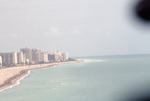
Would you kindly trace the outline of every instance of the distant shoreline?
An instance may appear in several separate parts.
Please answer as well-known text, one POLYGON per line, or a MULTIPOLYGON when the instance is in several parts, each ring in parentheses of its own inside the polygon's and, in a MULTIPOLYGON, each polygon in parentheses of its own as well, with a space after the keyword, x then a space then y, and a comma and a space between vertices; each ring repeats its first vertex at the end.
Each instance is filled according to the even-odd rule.
POLYGON ((1 76, 0 81, 0 92, 8 89, 20 84, 20 81, 24 78, 29 75, 31 70, 35 69, 39 69, 49 67, 56 65, 63 64, 73 63, 84 62, 81 60, 75 60, 77 61, 72 61, 60 62, 56 63, 42 64, 33 65, 25 66, 15 67, 11 67, 3 69, 0 69, 0 78, 1 76))

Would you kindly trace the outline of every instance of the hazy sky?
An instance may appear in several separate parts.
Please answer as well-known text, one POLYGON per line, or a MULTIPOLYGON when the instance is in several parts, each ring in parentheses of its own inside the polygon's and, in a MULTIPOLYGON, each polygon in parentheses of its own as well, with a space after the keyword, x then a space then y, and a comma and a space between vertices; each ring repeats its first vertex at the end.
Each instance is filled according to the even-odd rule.
POLYGON ((4 52, 19 51, 20 48, 28 47, 31 48, 39 48, 43 51, 48 51, 46 50, 54 51, 58 50, 63 51, 67 51, 72 56, 82 56, 105 55, 128 54, 137 54, 150 53, 150 30, 150 26, 148 27, 143 25, 138 22, 132 21, 132 14, 130 4, 132 0, 72 0, 0 0, 0 52, 4 52))

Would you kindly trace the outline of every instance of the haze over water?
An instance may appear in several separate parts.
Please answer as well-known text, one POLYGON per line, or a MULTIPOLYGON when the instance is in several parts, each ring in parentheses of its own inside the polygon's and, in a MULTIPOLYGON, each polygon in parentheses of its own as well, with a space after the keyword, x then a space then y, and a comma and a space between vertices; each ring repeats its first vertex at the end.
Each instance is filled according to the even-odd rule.
POLYGON ((139 55, 137 56, 123 56, 101 57, 95 57, 81 58, 86 61, 83 63, 79 63, 59 65, 53 67, 35 70, 31 71, 31 75, 30 75, 23 80, 22 80, 20 85, 8 90, 1 92, 0 93, 0 100, 5 101, 61 101, 122 101, 123 99, 133 95, 134 96, 140 94, 147 89, 147 91, 150 91, 149 87, 150 81, 150 67, 149 69, 150 61, 150 55, 139 55))
MULTIPOLYGON (((0 0, 0 10, 1 14, 0 19, 0 39, 1 37, 0 44, 0 52, 9 52, 18 50, 18 47, 32 47, 39 48, 45 51, 46 50, 57 51, 55 50, 67 51, 72 56, 86 56, 109 55, 132 54, 150 54, 150 34, 149 26, 142 24, 133 17, 132 7, 137 0, 117 0, 113 1, 107 0, 63 0, 59 1, 55 0, 0 0)), ((60 65, 53 67, 35 70, 33 70, 29 76, 22 80, 20 85, 6 91, 0 92, 0 101, 123 101, 121 100, 133 96, 137 96, 144 92, 149 92, 150 78, 150 55, 140 55, 136 56, 123 56, 101 57, 95 57, 81 58, 86 61, 83 63, 70 64, 60 65)))

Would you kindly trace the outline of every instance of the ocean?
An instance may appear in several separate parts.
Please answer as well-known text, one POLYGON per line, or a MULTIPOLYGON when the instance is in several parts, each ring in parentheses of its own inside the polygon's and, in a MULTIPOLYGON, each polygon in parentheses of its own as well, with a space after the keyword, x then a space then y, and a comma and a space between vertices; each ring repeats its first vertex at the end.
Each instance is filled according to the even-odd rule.
POLYGON ((77 58, 83 60, 86 62, 67 64, 57 65, 53 67, 34 70, 31 71, 31 74, 21 81, 20 85, 14 87, 10 89, 0 92, 0 101, 128 101, 135 98, 144 96, 150 92, 150 55, 133 55, 131 56, 115 56, 91 57, 77 58))

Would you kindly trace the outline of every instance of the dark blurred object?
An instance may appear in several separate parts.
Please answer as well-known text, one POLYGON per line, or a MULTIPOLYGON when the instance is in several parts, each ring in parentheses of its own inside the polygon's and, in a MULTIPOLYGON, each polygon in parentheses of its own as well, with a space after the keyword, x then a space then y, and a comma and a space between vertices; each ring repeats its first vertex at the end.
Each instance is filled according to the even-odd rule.
POLYGON ((146 22, 150 22, 150 0, 140 0, 140 1, 136 6, 135 8, 137 16, 141 19, 146 22))
POLYGON ((150 97, 148 96, 138 96, 138 97, 130 99, 131 100, 126 100, 129 101, 150 101, 150 97))
POLYGON ((119 99, 118 101, 150 101, 150 86, 148 85, 142 85, 142 87, 138 86, 133 89, 127 91, 125 95, 124 93, 123 99, 119 99))

